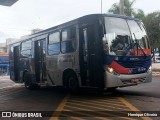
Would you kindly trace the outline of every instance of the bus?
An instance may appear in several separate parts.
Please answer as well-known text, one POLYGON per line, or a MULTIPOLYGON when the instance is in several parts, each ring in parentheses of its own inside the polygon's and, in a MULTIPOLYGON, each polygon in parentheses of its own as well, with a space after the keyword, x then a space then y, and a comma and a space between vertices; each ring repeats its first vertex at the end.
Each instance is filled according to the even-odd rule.
POLYGON ((74 91, 81 87, 97 88, 101 90, 114 89, 120 87, 131 86, 146 83, 152 82, 151 55, 151 51, 149 41, 142 21, 131 17, 111 14, 91 14, 76 19, 39 32, 28 36, 22 39, 17 42, 10 45, 10 50, 9 54, 10 58, 10 79, 18 83, 24 83, 27 89, 32 89, 38 86, 44 85, 51 86, 62 86, 66 88, 74 91))

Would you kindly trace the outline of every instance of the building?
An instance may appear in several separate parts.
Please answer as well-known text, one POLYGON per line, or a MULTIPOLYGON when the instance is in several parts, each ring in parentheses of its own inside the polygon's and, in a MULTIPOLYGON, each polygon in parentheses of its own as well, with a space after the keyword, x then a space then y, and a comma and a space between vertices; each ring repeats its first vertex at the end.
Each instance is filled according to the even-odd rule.
POLYGON ((9 75, 9 56, 7 52, 7 48, 6 43, 0 43, 0 76, 3 75, 9 75))
POLYGON ((15 38, 10 38, 6 39, 6 41, 5 46, 7 50, 6 52, 9 53, 9 45, 19 40, 15 38))
POLYGON ((8 38, 7 40, 6 38, 6 43, 0 43, 0 76, 3 75, 9 75, 9 45, 17 41, 19 39, 13 38, 8 38))
POLYGON ((7 48, 6 43, 0 43, 0 53, 3 52, 7 52, 7 48))
MULTIPOLYGON (((7 52, 0 52, 0 76, 3 75, 9 75, 9 57, 7 52)), ((5 48, 5 50, 6 50, 6 49, 5 48)))

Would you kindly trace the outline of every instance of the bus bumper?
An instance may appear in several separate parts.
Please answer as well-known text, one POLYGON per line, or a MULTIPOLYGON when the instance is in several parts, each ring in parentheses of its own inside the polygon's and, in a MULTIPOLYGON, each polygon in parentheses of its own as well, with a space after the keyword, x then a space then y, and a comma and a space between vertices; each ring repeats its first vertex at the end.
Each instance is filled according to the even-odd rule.
POLYGON ((121 74, 119 75, 115 75, 110 73, 106 71, 105 74, 105 86, 106 88, 121 87, 130 86, 144 83, 148 83, 152 81, 152 71, 150 71, 146 73, 139 74, 127 75, 121 74))

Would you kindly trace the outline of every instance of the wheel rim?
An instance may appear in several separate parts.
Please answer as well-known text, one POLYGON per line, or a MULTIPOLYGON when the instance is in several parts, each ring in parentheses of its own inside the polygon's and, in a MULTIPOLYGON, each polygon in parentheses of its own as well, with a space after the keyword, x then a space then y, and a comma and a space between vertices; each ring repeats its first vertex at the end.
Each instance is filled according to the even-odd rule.
POLYGON ((28 88, 30 87, 30 83, 28 77, 29 76, 25 76, 25 87, 28 88))
POLYGON ((69 84, 68 82, 68 86, 71 90, 75 90, 78 86, 76 79, 72 76, 70 76, 68 80, 69 84))

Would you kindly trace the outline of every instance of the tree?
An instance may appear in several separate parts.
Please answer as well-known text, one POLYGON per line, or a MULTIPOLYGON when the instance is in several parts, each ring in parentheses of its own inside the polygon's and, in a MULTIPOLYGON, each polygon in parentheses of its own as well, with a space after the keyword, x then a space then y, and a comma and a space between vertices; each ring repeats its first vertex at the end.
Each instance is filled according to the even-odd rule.
MULTIPOLYGON (((133 6, 136 0, 128 1, 130 0, 124 0, 124 14, 128 16, 134 16, 134 17, 142 19, 145 15, 143 11, 144 10, 138 9, 137 11, 134 7, 133 9, 133 6)), ((108 12, 114 13, 115 14, 119 14, 120 13, 119 4, 120 3, 114 3, 111 8, 110 8, 108 12)))
POLYGON ((142 20, 145 18, 145 14, 143 10, 139 9, 137 10, 133 13, 133 16, 136 18, 138 18, 142 20))
POLYGON ((146 16, 143 20, 145 26, 150 40, 151 47, 154 48, 160 48, 160 11, 158 12, 154 12, 147 15, 146 16))

